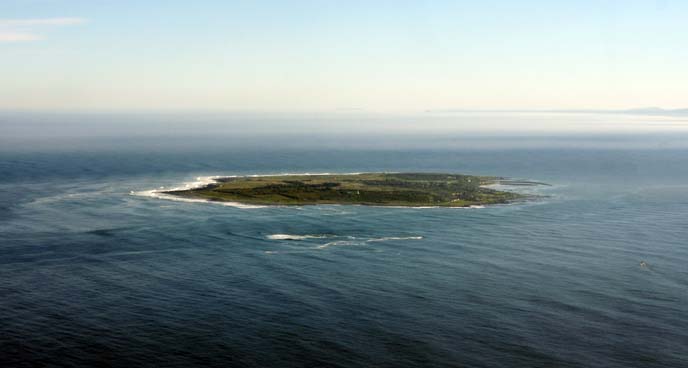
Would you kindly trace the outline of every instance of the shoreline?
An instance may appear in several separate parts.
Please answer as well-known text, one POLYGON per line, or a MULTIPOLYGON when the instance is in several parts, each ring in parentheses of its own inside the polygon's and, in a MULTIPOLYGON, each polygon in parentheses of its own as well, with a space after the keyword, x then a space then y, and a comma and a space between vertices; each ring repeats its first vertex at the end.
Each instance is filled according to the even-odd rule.
POLYGON ((505 177, 477 176, 458 174, 430 173, 414 173, 404 174, 390 172, 376 173, 355 172, 345 173, 310 173, 290 173, 266 174, 198 176, 195 180, 182 185, 169 188, 163 187, 141 191, 130 191, 131 195, 190 203, 209 203, 238 208, 247 209, 274 207, 296 207, 322 205, 329 206, 361 206, 372 207, 425 209, 430 208, 456 208, 477 209, 506 204, 522 203, 537 196, 520 193, 514 189, 522 187, 530 187, 550 184, 535 181, 505 177), (303 177, 334 176, 355 176, 353 175, 384 176, 405 175, 426 176, 449 175, 452 179, 463 178, 469 178, 468 183, 474 177, 489 183, 479 185, 476 191, 488 195, 503 196, 496 199, 475 200, 465 205, 452 205, 450 201, 442 205, 419 203, 399 204, 400 200, 391 199, 389 203, 361 202, 348 202, 341 200, 318 200, 309 202, 287 203, 260 203, 256 201, 244 201, 203 196, 199 192, 211 192, 225 183, 231 183, 238 179, 246 179, 246 181, 257 178, 303 177), (494 186, 504 186, 506 190, 493 189, 494 186), (480 190, 484 188, 490 190, 484 192, 480 190))

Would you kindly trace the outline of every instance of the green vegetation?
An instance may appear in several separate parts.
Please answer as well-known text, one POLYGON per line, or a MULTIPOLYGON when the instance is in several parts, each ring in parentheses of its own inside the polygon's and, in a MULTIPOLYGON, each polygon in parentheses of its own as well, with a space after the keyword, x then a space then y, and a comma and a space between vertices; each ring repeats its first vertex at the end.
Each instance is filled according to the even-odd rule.
POLYGON ((365 174, 298 175, 224 178, 218 179, 217 183, 206 187, 188 190, 165 192, 173 195, 211 200, 266 205, 355 204, 389 206, 432 206, 461 207, 477 205, 506 203, 523 198, 521 194, 491 189, 483 186, 497 182, 501 179, 494 177, 431 173, 363 173, 365 174))

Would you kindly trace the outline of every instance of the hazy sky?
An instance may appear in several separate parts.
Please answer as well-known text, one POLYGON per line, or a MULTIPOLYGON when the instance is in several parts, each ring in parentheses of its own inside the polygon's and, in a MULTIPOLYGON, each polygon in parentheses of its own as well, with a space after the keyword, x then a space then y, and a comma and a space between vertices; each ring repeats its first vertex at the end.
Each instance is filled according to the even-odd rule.
POLYGON ((209 0, 185 1, 1 0, 0 5, 0 109, 109 109, 331 110, 335 109, 396 110, 503 108, 621 108, 645 106, 685 107, 688 94, 688 0, 456 1, 241 1, 209 0))

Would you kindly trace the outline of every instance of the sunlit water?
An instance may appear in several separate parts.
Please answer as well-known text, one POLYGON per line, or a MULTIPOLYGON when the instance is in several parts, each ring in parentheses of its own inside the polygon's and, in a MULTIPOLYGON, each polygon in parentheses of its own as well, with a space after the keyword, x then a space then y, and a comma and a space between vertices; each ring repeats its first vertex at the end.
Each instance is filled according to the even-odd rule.
POLYGON ((192 150, 103 150, 1 153, 0 164, 0 365, 93 365, 104 362, 116 366, 361 366, 578 367, 687 367, 688 363, 688 149, 542 147, 503 149, 376 149, 199 148, 192 150), (177 186, 201 176, 301 172, 349 172, 381 170, 453 172, 508 176, 547 182, 552 185, 526 189, 543 197, 527 203, 468 209, 428 209, 337 206, 238 208, 206 203, 186 203, 131 194, 156 188, 177 186))

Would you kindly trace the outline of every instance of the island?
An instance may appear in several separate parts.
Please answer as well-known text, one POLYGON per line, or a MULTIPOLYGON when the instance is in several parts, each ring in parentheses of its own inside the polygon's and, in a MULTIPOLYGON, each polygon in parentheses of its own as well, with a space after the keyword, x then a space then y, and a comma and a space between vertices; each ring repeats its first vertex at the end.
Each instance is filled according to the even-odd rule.
MULTIPOLYGON (((425 207, 465 207, 495 204, 503 204, 525 199, 526 195, 510 191, 498 190, 487 187, 493 184, 508 183, 507 179, 499 177, 436 173, 362 173, 358 174, 318 174, 230 177, 216 178, 214 183, 199 188, 165 191, 165 194, 189 198, 257 205, 306 205, 329 204, 425 207)), ((531 184, 536 185, 542 183, 518 181, 514 181, 519 185, 531 184)))

